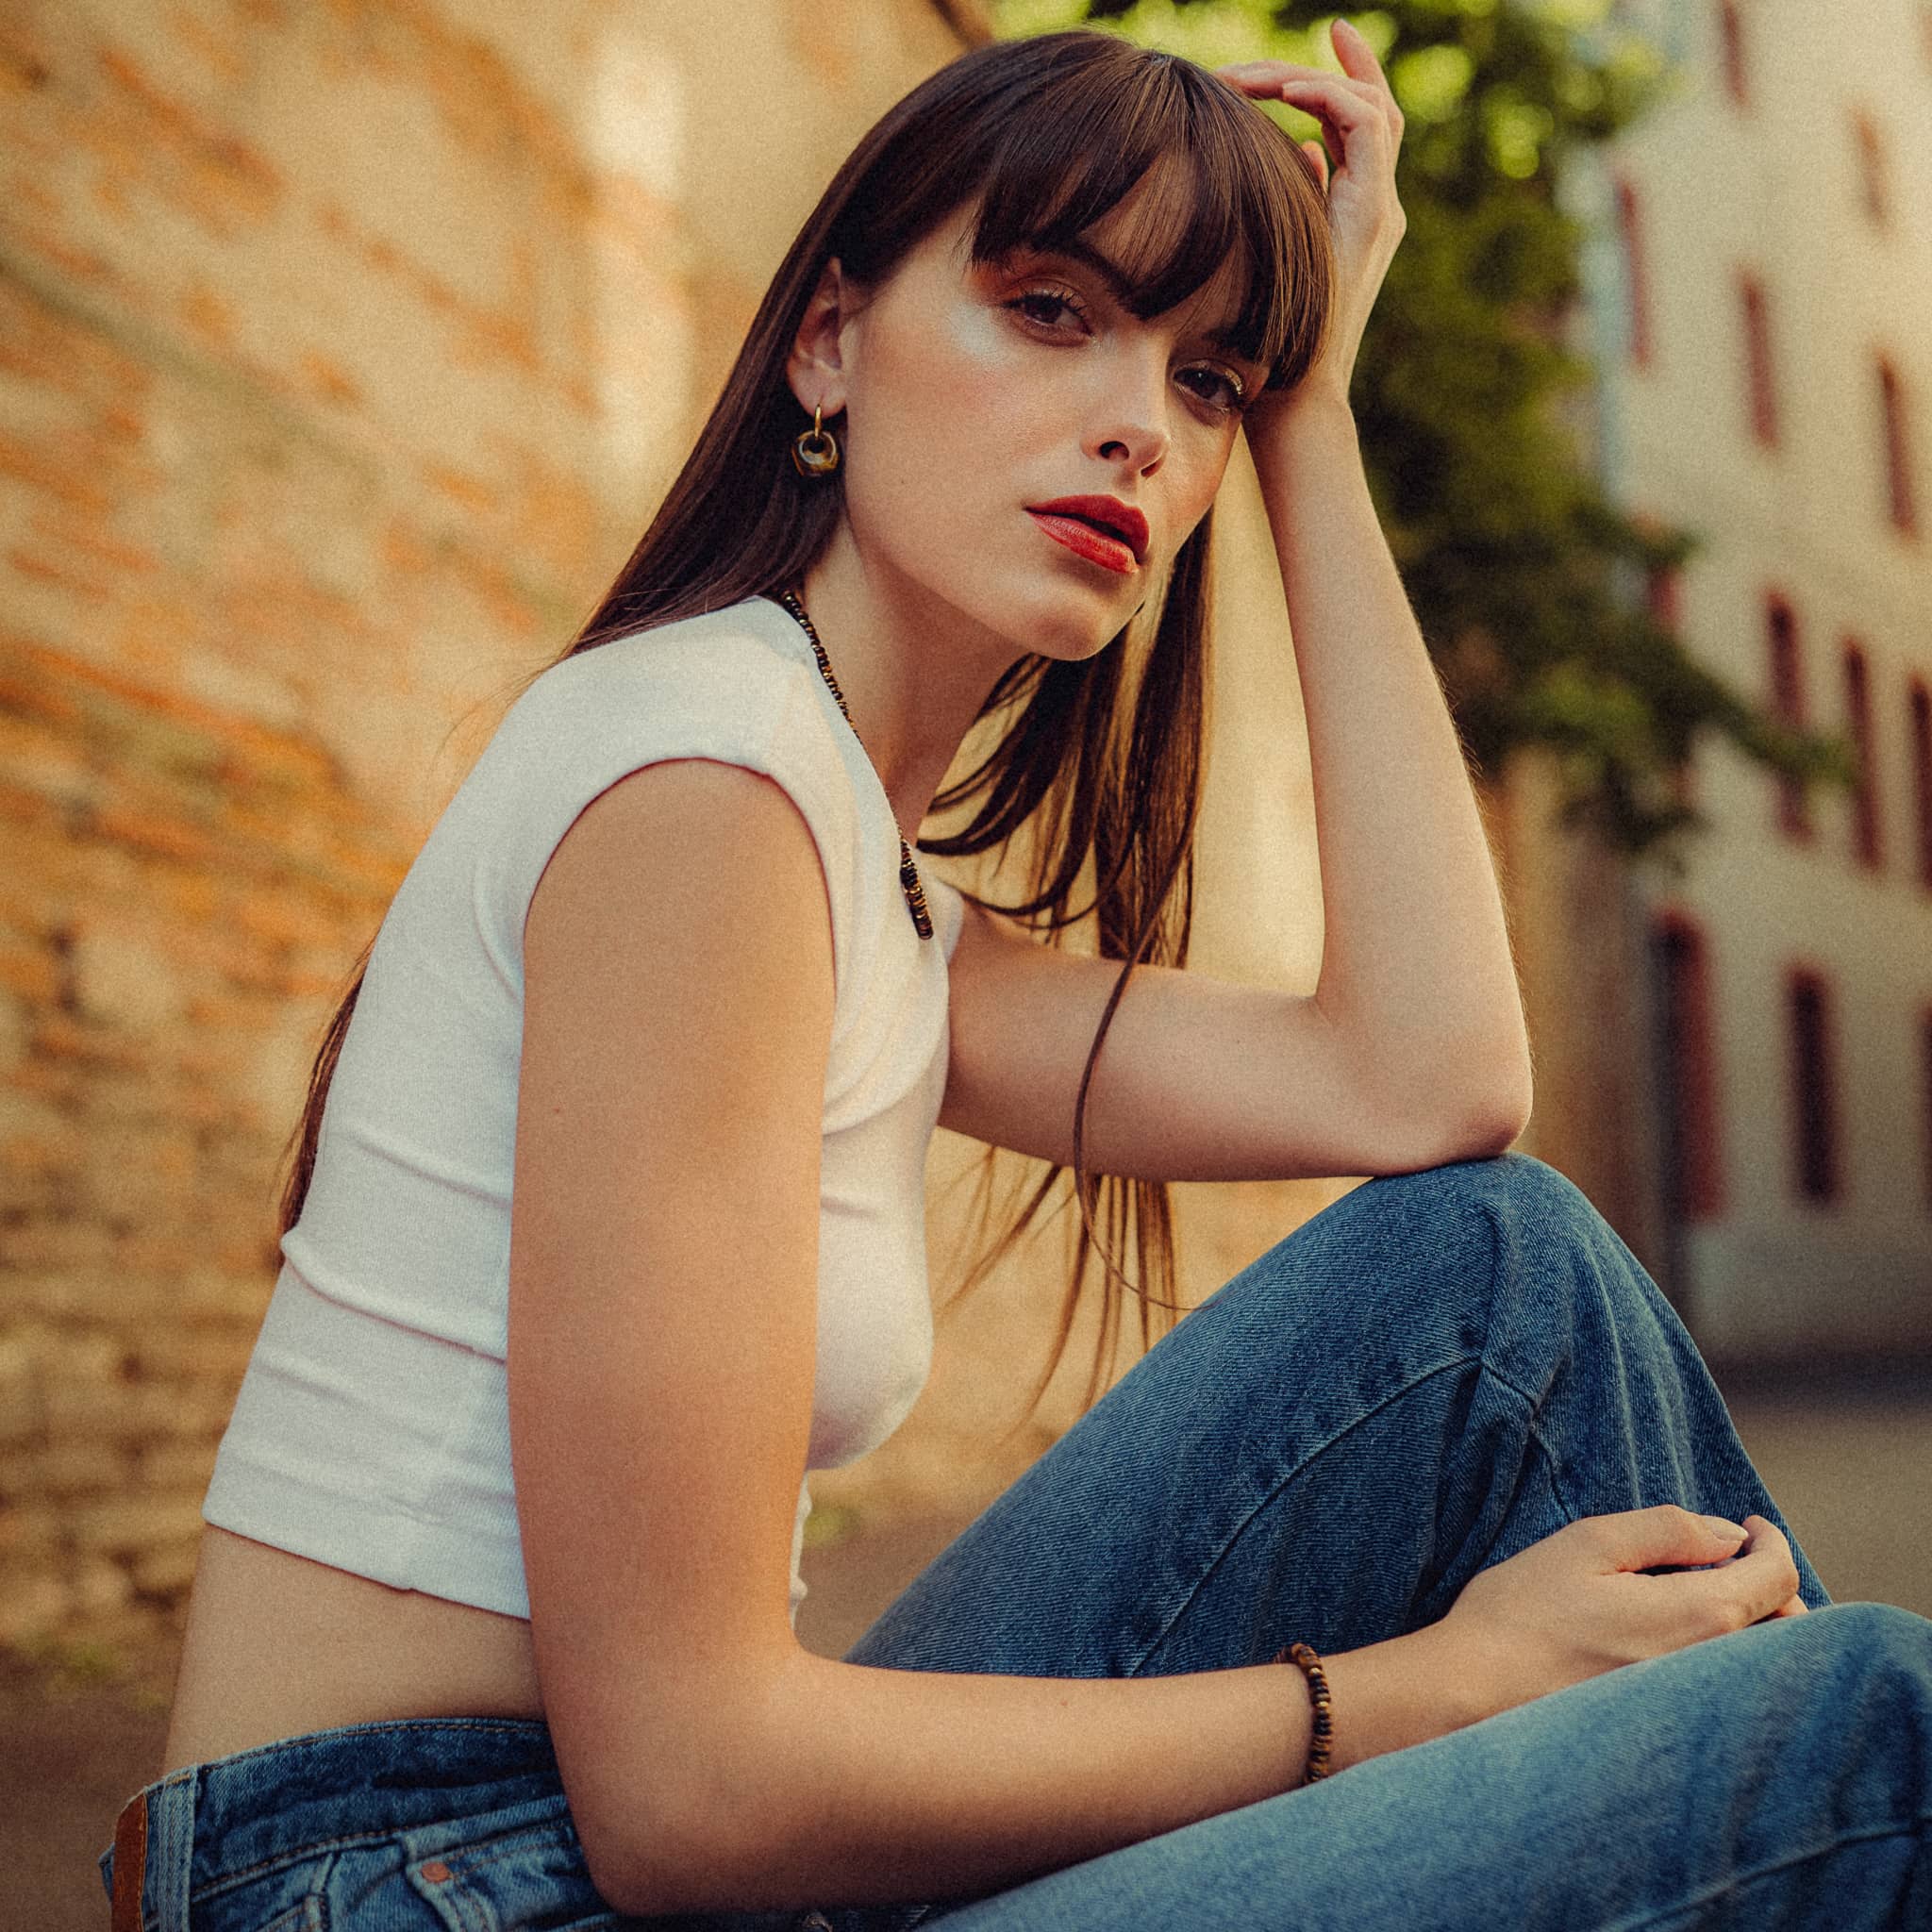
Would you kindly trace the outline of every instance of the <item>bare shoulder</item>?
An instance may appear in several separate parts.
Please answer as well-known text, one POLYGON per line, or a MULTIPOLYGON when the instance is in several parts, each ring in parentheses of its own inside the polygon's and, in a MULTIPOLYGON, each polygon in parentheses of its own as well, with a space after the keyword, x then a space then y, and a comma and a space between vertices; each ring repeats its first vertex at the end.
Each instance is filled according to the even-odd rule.
POLYGON ((799 807, 777 781, 752 768, 707 757, 658 759, 627 774, 591 799, 562 837, 538 882, 525 915, 525 950, 561 927, 617 917, 617 908, 648 900, 655 923, 661 926, 680 911, 696 915, 690 929, 701 944, 704 927, 734 924, 729 913, 744 897, 718 890, 741 882, 781 896, 775 914, 812 909, 829 924, 829 906, 815 841, 799 807), (707 906, 719 916, 705 919, 707 906))

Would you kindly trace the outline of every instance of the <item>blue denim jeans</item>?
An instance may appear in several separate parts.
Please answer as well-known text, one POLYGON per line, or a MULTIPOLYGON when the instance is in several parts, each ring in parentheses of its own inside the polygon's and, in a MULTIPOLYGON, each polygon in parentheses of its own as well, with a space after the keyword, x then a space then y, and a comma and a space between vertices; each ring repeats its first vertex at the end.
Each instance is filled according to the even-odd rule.
MULTIPOLYGON (((625 1919, 591 1885, 543 1724, 483 1718, 380 1723, 318 1732, 176 1771, 132 1799, 117 1829, 126 1925, 195 1932, 574 1932, 646 1924, 710 1932, 898 1932, 926 1923, 956 1932, 1102 1932, 1155 1924, 1199 1932, 1453 1932, 1932 1927, 1932 1622, 1890 1606, 1832 1601, 1793 1539, 1807 1616, 1767 1622, 1599 1675, 1457 1731, 983 1897, 625 1919)), ((1473 1576, 1576 1519, 1669 1502, 1739 1520, 1755 1510, 1790 1531, 1752 1466, 1694 1344, 1655 1283, 1573 1183, 1535 1158, 1513 1153, 1365 1182, 1274 1246, 1183 1321, 910 1584, 848 1654, 853 1662, 911 1670, 1060 1676, 1162 1674, 1255 1664, 1299 1638, 1324 1653, 1357 1648, 1440 1620, 1473 1576)), ((111 1898, 117 1852, 100 1860, 111 1898)))

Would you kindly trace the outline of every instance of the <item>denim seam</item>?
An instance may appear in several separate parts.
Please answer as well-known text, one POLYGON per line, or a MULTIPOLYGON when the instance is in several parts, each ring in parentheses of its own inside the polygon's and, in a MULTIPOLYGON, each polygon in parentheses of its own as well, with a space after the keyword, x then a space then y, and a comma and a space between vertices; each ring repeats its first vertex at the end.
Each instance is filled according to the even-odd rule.
POLYGON ((1491 1299, 1480 1356, 1483 1370, 1495 1383, 1524 1403, 1526 1410, 1525 1436, 1542 1457, 1548 1468, 1552 1491, 1567 1519, 1574 1520, 1576 1514, 1564 1495, 1558 1476, 1558 1462, 1537 1425, 1542 1401, 1519 1386, 1489 1359, 1490 1339, 1496 1324, 1494 1310, 1497 1287, 1503 1275, 1502 1257, 1506 1249, 1506 1232, 1492 1202, 1481 1199, 1474 1205, 1489 1225, 1492 1245, 1491 1299))
POLYGON ((1734 1874, 1718 1888, 1707 1890, 1694 1897, 1641 1917, 1625 1917, 1603 1927, 1601 1932, 1644 1932, 1644 1928, 1661 1926, 1761 1879, 1828 1856, 1848 1845, 1907 1836, 1919 1838, 1932 1823, 1932 1813, 1921 1813, 1915 1818, 1881 1828, 1844 1833, 1829 1843, 1774 1860, 1745 1874, 1734 1874))
POLYGON ((196 1887, 193 1895, 197 1902, 221 1896, 242 1885, 327 1853, 391 1842, 397 1839, 397 1828, 388 1827, 312 1841, 281 1851, 246 1868, 226 1869, 213 1875, 206 1884, 196 1887))
POLYGON ((533 1836, 549 1835, 557 1843, 568 1845, 578 1841, 575 1826, 567 1817, 510 1827, 475 1846, 458 1846, 438 1856, 458 1872, 477 1871, 526 1850, 533 1836))
POLYGON ((1124 1674, 1130 1677, 1138 1675, 1142 1664, 1166 1640, 1228 1555, 1257 1519, 1298 1477, 1307 1472, 1315 1462, 1388 1407, 1441 1374, 1468 1366, 1473 1361, 1480 1362, 1480 1357, 1459 1356, 1424 1371, 1357 1417, 1301 1459, 1259 1496, 1252 1507, 1234 1528, 1209 1561, 1202 1567, 1194 1581, 1124 1674))
MULTIPOLYGON (((231 1890, 240 1882, 254 1880, 274 1871, 328 1852, 400 1840, 422 1826, 392 1826, 308 1842, 299 1847, 287 1848, 246 1868, 223 1871, 196 1893, 197 1897, 212 1897, 231 1890)), ((567 1813, 562 1819, 541 1819, 508 1827, 495 1838, 519 1836, 541 1830, 575 1834, 567 1813)), ((428 1824, 441 1824, 458 1821, 432 1820, 428 1824)), ((471 1860, 479 1864, 489 1860, 471 1860)))
POLYGON ((1577 1513, 1564 1495, 1558 1475, 1558 1460, 1537 1426, 1539 1408, 1535 1400, 1490 1364, 1485 1357, 1482 1371, 1507 1391, 1524 1403, 1527 1413, 1524 1425, 1527 1441, 1542 1458, 1548 1470, 1551 1489, 1567 1520, 1574 1520, 1577 1513))

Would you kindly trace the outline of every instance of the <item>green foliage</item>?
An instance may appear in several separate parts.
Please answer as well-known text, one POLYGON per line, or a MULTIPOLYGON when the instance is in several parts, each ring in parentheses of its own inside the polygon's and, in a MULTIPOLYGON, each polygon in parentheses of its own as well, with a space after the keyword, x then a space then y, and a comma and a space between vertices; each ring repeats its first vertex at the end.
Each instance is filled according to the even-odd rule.
POLYGON ((802 1546, 813 1549, 846 1541, 859 1531, 862 1520, 858 1512, 848 1505, 816 1504, 807 1517, 802 1546))
MULTIPOLYGON (((1700 534, 1635 521, 1607 500, 1590 470, 1569 418, 1592 372, 1565 343, 1565 323, 1579 295, 1580 225, 1559 206, 1554 187, 1567 159, 1625 128, 1676 85, 1657 49, 1614 21, 1610 0, 1386 0, 1349 17, 1377 51, 1406 117, 1397 184, 1408 225, 1363 340, 1352 394, 1373 494, 1470 755, 1486 776, 1498 777, 1515 747, 1541 743, 1557 754, 1565 822, 1590 824, 1614 847, 1679 869, 1678 836, 1709 824, 1682 799, 1685 770, 1699 740, 1712 734, 1763 766, 1807 779, 1851 784, 1854 762, 1840 739, 1789 731, 1692 658, 1644 607, 1647 574, 1680 564, 1703 544, 1700 534)), ((1335 13, 1285 0, 995 0, 999 31, 1013 36, 1086 24, 1211 65, 1264 57, 1337 68, 1327 31, 1335 13)), ((1298 139, 1321 137, 1319 123, 1281 103, 1264 108, 1298 139)))
POLYGON ((33 1668, 49 1686, 64 1689, 122 1681, 129 1674, 129 1659, 115 1644, 92 1638, 60 1636, 42 1627, 23 1634, 8 1646, 12 1655, 33 1668))

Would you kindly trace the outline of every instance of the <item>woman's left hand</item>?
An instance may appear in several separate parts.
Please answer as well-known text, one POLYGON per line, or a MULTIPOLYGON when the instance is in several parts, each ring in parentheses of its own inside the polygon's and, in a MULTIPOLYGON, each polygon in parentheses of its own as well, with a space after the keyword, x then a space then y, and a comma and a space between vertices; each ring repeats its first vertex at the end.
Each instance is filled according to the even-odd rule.
POLYGON ((1375 55, 1367 41, 1351 24, 1338 18, 1331 26, 1331 39, 1343 74, 1273 59, 1237 63, 1215 70, 1218 75, 1252 98, 1283 100, 1319 120, 1326 142, 1311 140, 1300 143, 1327 193, 1336 265, 1332 315, 1324 352, 1304 384, 1326 385, 1345 401, 1365 324, 1407 223, 1396 194, 1394 171, 1405 121, 1375 55), (1329 153, 1341 157, 1331 170, 1329 153))

